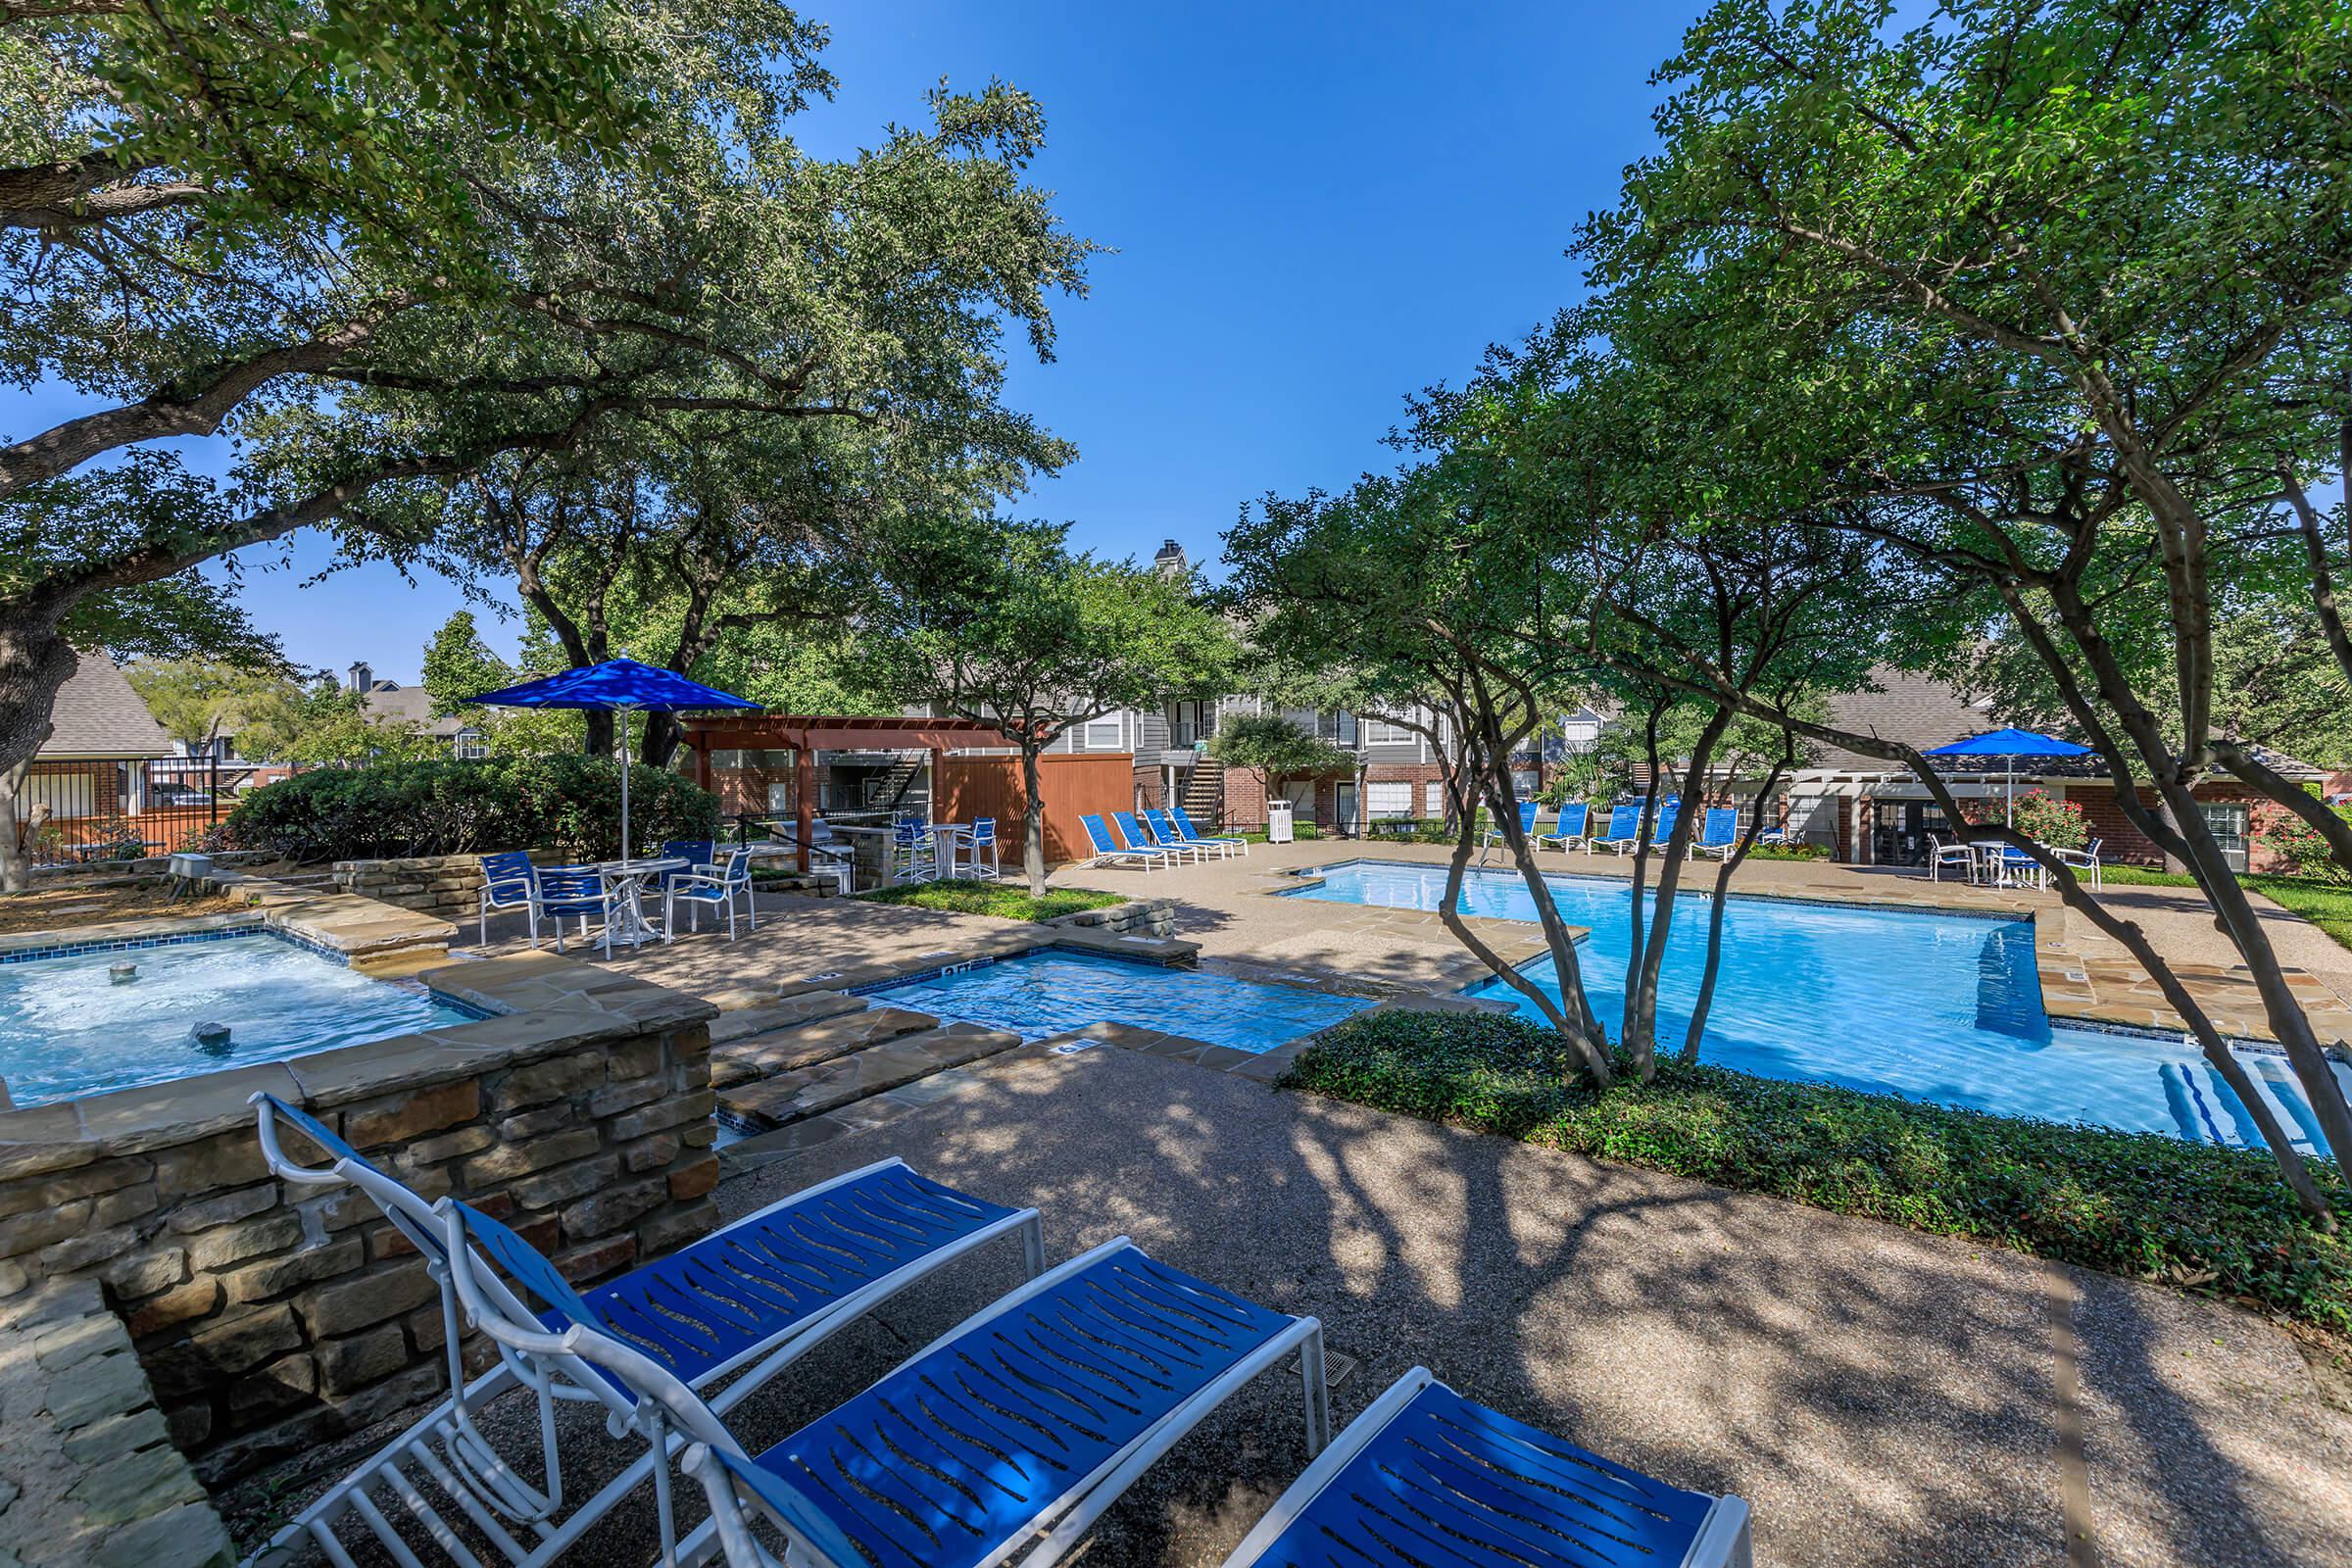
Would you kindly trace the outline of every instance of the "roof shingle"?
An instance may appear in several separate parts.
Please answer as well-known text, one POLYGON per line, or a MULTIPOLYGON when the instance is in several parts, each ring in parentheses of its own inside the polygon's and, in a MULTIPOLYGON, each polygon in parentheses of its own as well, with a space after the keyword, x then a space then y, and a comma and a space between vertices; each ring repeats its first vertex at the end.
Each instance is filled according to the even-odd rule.
POLYGON ((80 653, 76 668, 60 690, 52 710, 53 733, 35 755, 42 759, 143 759, 170 756, 173 749, 169 737, 122 672, 103 653, 80 653))

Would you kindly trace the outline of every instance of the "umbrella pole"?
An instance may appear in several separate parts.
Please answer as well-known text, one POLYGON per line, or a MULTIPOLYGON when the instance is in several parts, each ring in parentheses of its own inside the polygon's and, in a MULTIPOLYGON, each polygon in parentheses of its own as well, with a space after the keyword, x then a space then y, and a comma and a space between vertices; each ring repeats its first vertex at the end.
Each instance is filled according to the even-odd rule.
POLYGON ((630 843, 630 807, 628 726, 629 710, 625 707, 618 710, 620 737, 618 763, 620 771, 620 842, 619 858, 625 861, 631 858, 630 843))
POLYGON ((2014 757, 2005 760, 2006 825, 2014 829, 2014 757))

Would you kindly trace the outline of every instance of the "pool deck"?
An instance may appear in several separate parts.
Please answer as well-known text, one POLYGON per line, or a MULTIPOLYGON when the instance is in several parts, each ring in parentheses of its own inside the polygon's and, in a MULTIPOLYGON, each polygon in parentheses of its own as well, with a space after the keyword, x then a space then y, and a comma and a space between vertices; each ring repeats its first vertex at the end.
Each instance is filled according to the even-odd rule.
MULTIPOLYGON (((716 1199, 730 1217, 887 1154, 990 1200, 1041 1208, 1052 1260, 1124 1233, 1161 1258, 1269 1305, 1321 1318, 1332 1349, 1357 1363, 1333 1394, 1341 1422, 1410 1366, 1423 1363, 1475 1397, 1678 1485, 1738 1492, 1754 1506, 1757 1563, 1829 1567, 2104 1563, 2107 1567, 2302 1568, 2352 1560, 2352 1417, 2330 1402, 2290 1336, 2244 1311, 2002 1251, 1368 1110, 1132 1050, 1055 1056, 1031 1046, 961 1076, 956 1090, 798 1154, 729 1165, 716 1199)), ((1302 1466, 1294 1383, 1272 1378, 1213 1417, 1108 1512, 1087 1556, 1107 1568, 1208 1568, 1302 1466)), ((729 1418, 754 1452, 804 1423, 1019 1280, 1009 1247, 959 1265, 835 1340, 729 1418)), ((583 1563, 650 1560, 650 1511, 638 1502, 598 1530, 572 1555, 583 1563)), ((289 1509, 318 1488, 278 1479, 222 1501, 231 1514, 289 1509)), ((510 1398, 489 1420, 524 1440, 536 1418, 527 1399, 510 1398)), ((563 1419, 597 1453, 596 1412, 570 1409, 563 1419)))

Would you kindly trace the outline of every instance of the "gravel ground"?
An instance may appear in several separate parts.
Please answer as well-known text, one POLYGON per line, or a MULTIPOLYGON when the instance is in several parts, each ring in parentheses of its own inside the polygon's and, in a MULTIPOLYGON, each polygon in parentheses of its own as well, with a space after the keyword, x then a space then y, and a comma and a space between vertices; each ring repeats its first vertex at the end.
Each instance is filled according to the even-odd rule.
MULTIPOLYGON (((721 1185, 730 1215, 890 1152, 977 1195, 1043 1208, 1052 1258, 1126 1233, 1157 1256, 1271 1305, 1322 1317, 1331 1347, 1362 1363, 1334 1396, 1343 1422, 1408 1366, 1422 1362, 1474 1396, 1677 1484, 1739 1493, 1753 1505, 1759 1564, 2061 1564, 2068 1560, 2059 1346, 2080 1364, 2088 1496, 2075 1514, 2103 1564, 2316 1565, 2352 1562, 2352 1418, 2324 1400, 2294 1345, 2275 1327, 2224 1306, 1967 1245, 1263 1088, 1188 1064, 1103 1050, 1004 1068, 980 1090, 721 1185)), ((1199 1431, 1104 1519, 1087 1555, 1102 1565, 1214 1565, 1302 1464, 1295 1382, 1271 1380, 1199 1431)), ((1010 1247, 931 1280, 879 1321, 854 1328, 737 1413, 735 1425, 756 1452, 1019 1278, 1010 1247)), ((585 1541, 574 1561, 646 1562, 653 1543, 641 1508, 585 1541)))

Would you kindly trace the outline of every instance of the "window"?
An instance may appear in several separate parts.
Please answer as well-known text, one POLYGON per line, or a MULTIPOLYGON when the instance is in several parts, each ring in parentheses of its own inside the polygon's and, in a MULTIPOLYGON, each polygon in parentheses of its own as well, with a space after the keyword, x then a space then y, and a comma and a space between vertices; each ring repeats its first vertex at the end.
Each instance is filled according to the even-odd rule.
POLYGON ((1084 725, 1080 749, 1087 751, 1118 751, 1124 748, 1123 722, 1120 714, 1114 712, 1091 719, 1084 725))
POLYGON ((1412 786, 1408 782, 1368 782, 1365 787, 1366 809, 1369 819, 1399 818, 1409 817, 1413 814, 1412 786))
POLYGON ((1375 719, 1364 719, 1361 730, 1363 743, 1368 746, 1413 745, 1419 738, 1414 732, 1401 725, 1375 719))
POLYGON ((455 756, 461 760, 481 760, 487 758, 489 750, 486 740, 478 731, 468 729, 460 731, 455 738, 455 756))
POLYGON ((1443 783, 1434 781, 1425 784, 1423 816, 1433 819, 1442 819, 1446 814, 1446 791, 1443 783))
POLYGON ((2249 807, 2243 802, 2199 802, 2199 810, 2230 869, 2241 873, 2248 869, 2248 844, 2249 807))

